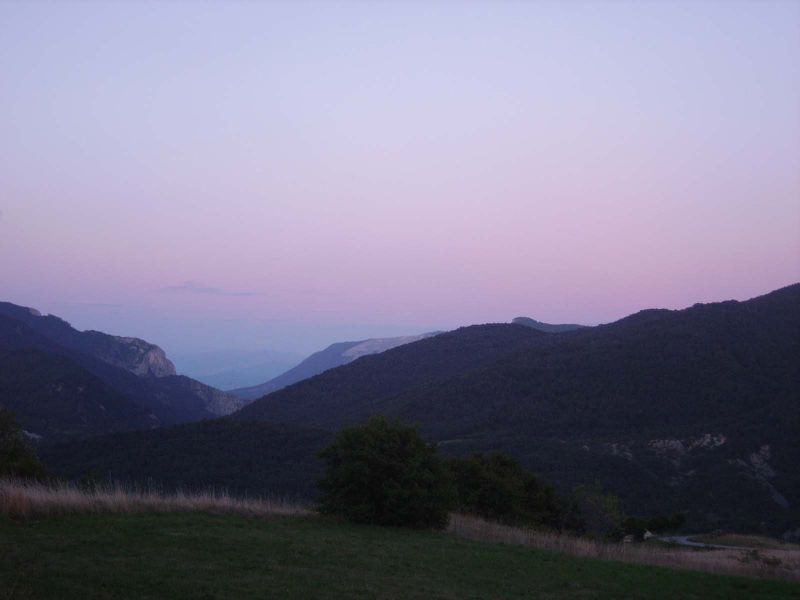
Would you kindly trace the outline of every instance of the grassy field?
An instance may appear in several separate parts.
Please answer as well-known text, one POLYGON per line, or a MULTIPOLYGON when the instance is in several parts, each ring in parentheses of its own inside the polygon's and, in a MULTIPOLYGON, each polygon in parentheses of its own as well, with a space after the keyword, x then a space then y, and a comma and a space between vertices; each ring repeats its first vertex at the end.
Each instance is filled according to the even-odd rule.
POLYGON ((606 561, 507 544, 471 541, 449 534, 349 525, 313 516, 273 516, 265 518, 197 513, 140 513, 122 514, 70 514, 20 521, 2 517, 0 521, 0 599, 172 598, 620 598, 709 599, 800 598, 800 584, 741 578, 606 561))

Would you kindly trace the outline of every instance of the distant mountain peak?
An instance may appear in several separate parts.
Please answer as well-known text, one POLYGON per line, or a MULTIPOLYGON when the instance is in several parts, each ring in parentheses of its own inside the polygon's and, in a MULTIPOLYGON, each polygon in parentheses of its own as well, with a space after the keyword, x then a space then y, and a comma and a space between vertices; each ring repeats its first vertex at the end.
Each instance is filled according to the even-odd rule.
POLYGON ((406 344, 418 341, 437 334, 440 332, 430 332, 419 335, 387 338, 373 338, 358 342, 343 352, 343 356, 353 360, 360 357, 381 352, 406 344))

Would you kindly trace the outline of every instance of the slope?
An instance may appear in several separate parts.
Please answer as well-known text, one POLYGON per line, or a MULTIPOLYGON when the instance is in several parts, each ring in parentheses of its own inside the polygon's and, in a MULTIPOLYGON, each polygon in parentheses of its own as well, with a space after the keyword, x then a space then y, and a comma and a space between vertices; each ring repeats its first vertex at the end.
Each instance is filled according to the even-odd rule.
POLYGON ((359 341, 335 343, 318 352, 311 355, 294 367, 264 383, 249 387, 232 390, 231 393, 244 400, 251 401, 331 369, 347 364, 363 356, 379 353, 406 344, 415 342, 438 334, 438 331, 414 336, 387 338, 375 338, 359 341))
MULTIPOLYGON (((40 360, 42 354, 56 356, 72 364, 72 368, 86 371, 99 379, 117 395, 124 396, 138 408, 138 412, 147 416, 146 426, 194 421, 230 413, 242 405, 237 399, 186 377, 171 375, 159 377, 138 376, 131 372, 90 355, 66 348, 29 327, 25 322, 0 314, 0 351, 38 350, 40 360)), ((24 366, 29 369, 39 369, 39 375, 48 373, 53 377, 41 380, 41 384, 59 385, 58 371, 36 366, 32 357, 24 366)), ((20 401, 7 393, 0 395, 0 404, 9 405, 20 401)), ((143 422, 139 416, 119 430, 137 429, 143 422)), ((28 407, 32 410, 46 411, 47 403, 37 404, 28 407)), ((45 411, 37 417, 39 422, 53 420, 45 411)), ((80 398, 61 395, 62 400, 80 402, 80 398)), ((91 428, 84 431, 88 434, 105 433, 108 429, 104 428, 92 432, 91 428)), ((22 425, 27 428, 30 424, 22 420, 22 425)), ((30 389, 34 396, 40 392, 30 389)), ((20 373, 18 378, 23 378, 25 373, 20 373)), ((24 379, 32 384, 32 378, 24 379)), ((45 437, 44 442, 53 441, 45 437)))

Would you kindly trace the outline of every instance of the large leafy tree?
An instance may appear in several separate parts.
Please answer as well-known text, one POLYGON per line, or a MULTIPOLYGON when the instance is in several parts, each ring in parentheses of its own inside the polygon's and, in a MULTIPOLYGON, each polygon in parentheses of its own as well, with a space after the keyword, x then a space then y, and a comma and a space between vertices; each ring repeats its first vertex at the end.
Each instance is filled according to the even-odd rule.
POLYGON ((423 528, 441 528, 446 526, 452 502, 452 489, 446 472, 433 446, 425 442, 414 428, 403 425, 396 421, 391 422, 381 417, 373 417, 365 425, 342 430, 331 445, 320 453, 325 465, 324 473, 318 484, 321 493, 320 510, 325 513, 342 516, 354 522, 423 528))

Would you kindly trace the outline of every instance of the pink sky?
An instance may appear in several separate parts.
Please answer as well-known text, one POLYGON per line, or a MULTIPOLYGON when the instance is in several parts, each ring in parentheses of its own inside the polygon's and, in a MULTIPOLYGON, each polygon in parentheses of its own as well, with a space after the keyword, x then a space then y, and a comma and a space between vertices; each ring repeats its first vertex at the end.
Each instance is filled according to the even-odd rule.
POLYGON ((646 307, 683 307, 699 301, 748 298, 800 280, 800 3, 354 3, 60 4, 0 4, 0 298, 63 315, 78 325, 145 337, 176 351, 260 346, 306 352, 340 339, 411 333, 528 315, 551 322, 603 323, 646 307))

